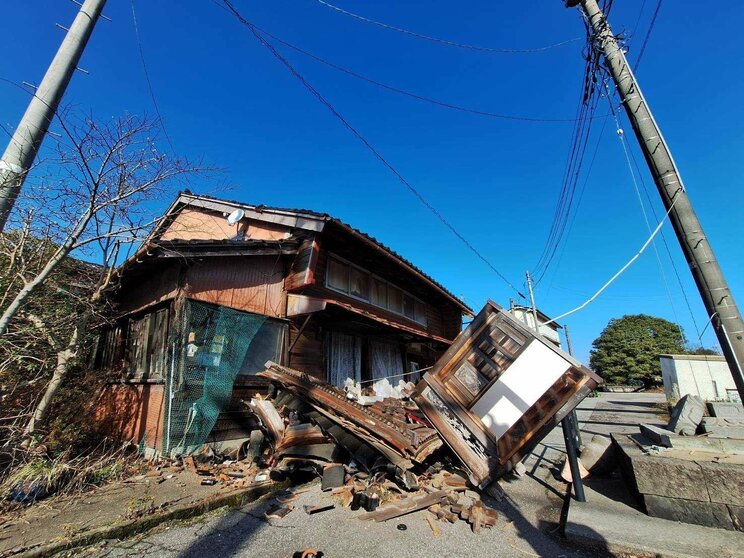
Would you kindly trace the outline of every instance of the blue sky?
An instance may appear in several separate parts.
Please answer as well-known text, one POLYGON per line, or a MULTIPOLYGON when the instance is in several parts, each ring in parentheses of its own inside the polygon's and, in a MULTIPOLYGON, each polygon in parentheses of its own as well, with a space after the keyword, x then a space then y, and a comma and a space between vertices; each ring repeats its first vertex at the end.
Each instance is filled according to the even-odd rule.
MULTIPOLYGON (((221 178, 190 184, 194 190, 253 203, 309 208, 333 214, 378 238, 426 270, 477 310, 488 297, 505 306, 515 293, 470 252, 228 13, 208 0, 137 0, 136 8, 145 56, 166 127, 178 153, 224 168, 221 178)), ((497 120, 433 106, 363 83, 282 47, 281 51, 388 160, 506 276, 521 289, 525 271, 534 266, 545 241, 558 197, 572 131, 571 124, 497 120)), ((740 230, 744 210, 740 161, 744 147, 744 110, 740 98, 744 85, 739 40, 744 2, 718 4, 715 17, 707 17, 693 0, 664 2, 638 73, 645 94, 672 149, 696 209, 734 291, 744 304, 740 230)), ((576 110, 583 69, 582 41, 532 54, 486 54, 425 41, 352 19, 313 0, 233 0, 244 15, 260 27, 322 57, 380 81, 427 96, 486 111, 549 118, 572 118, 576 110)), ((649 236, 613 122, 608 122, 571 231, 536 293, 540 308, 556 316, 580 304, 624 264, 649 236)), ((495 1, 385 1, 335 0, 337 6, 397 26, 459 42, 492 47, 533 48, 581 36, 585 33, 577 11, 564 9, 560 0, 540 0, 530 3, 495 1)), ((113 22, 100 21, 81 63, 90 75, 76 74, 64 100, 102 119, 127 112, 154 114, 138 53, 129 0, 110 0, 105 12, 113 22)), ((610 318, 642 312, 681 322, 690 340, 698 336, 664 246, 657 243, 671 297, 667 293, 651 248, 592 305, 566 319, 579 357, 586 360, 592 342, 610 318)), ((70 25, 77 7, 58 0, 29 0, 5 4, 4 55, 0 61, 0 78, 38 83, 64 34, 54 24, 70 25)), ((617 0, 610 19, 614 29, 629 34, 629 56, 635 60, 657 1, 617 0)), ((706 315, 670 227, 663 229, 699 329, 705 325, 706 315)), ((12 130, 22 114, 29 96, 11 85, 0 83, 0 122, 12 130)), ((658 215, 664 214, 647 170, 642 172, 658 215)), ((702 337, 706 347, 716 342, 709 328, 702 337)), ((626 123, 635 155, 642 161, 626 123)), ((604 100, 597 113, 607 112, 604 100)))

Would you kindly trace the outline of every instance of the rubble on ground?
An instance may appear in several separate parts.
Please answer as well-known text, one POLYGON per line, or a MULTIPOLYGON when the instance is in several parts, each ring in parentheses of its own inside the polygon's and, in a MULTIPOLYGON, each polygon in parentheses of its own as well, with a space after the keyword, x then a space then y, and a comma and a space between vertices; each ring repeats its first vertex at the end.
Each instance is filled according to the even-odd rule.
MULTIPOLYGON (((245 405, 255 413, 261 424, 265 445, 258 462, 267 467, 272 480, 282 480, 288 476, 311 473, 321 478, 321 490, 328 493, 332 501, 304 507, 304 512, 310 515, 338 507, 351 509, 359 520, 385 521, 428 508, 432 521, 468 521, 476 532, 495 524, 497 512, 482 502, 479 493, 473 491, 466 472, 444 445, 438 434, 410 398, 414 386, 404 381, 393 387, 386 379, 364 388, 350 379, 341 389, 297 371, 268 362, 267 369, 259 375, 272 381, 275 388, 268 399, 257 396, 245 405)), ((277 520, 293 510, 290 502, 278 506, 267 514, 268 519, 277 520)))

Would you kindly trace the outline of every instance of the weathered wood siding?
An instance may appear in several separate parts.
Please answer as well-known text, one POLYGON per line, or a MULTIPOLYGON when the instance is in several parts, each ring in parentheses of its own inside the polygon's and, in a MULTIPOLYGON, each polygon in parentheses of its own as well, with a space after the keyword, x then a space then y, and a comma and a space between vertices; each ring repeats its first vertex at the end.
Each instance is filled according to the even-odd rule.
POLYGON ((277 317, 283 317, 286 310, 286 298, 283 287, 284 267, 282 260, 274 256, 264 257, 241 257, 207 258, 194 264, 187 269, 184 291, 185 295, 190 298, 237 309, 277 317))
POLYGON ((322 328, 311 320, 298 340, 298 331, 305 318, 294 320, 295 327, 290 327, 289 342, 289 346, 295 343, 289 355, 289 361, 287 366, 300 370, 308 374, 323 380, 327 379, 326 378, 324 335, 322 328))
POLYGON ((119 314, 126 314, 139 311, 164 301, 175 297, 178 291, 180 262, 174 261, 159 266, 150 272, 137 278, 136 283, 129 284, 117 297, 118 302, 117 309, 119 314))
POLYGON ((303 240, 298 250, 298 252, 289 269, 285 283, 285 287, 287 291, 292 291, 309 285, 313 283, 314 272, 313 268, 316 262, 319 248, 314 236, 303 240))
POLYGON ((389 272, 392 264, 386 263, 376 267, 371 267, 370 262, 362 252, 360 257, 352 258, 347 254, 340 255, 345 259, 390 282, 413 295, 424 303, 426 310, 427 324, 425 328, 422 324, 396 313, 375 306, 366 302, 325 287, 327 267, 330 251, 321 246, 317 258, 317 262, 314 269, 316 290, 322 288, 324 295, 353 305, 366 311, 374 313, 388 320, 399 322, 420 329, 424 329, 427 333, 453 340, 461 330, 462 318, 462 312, 460 308, 426 286, 411 279, 409 284, 396 280, 399 278, 389 272))

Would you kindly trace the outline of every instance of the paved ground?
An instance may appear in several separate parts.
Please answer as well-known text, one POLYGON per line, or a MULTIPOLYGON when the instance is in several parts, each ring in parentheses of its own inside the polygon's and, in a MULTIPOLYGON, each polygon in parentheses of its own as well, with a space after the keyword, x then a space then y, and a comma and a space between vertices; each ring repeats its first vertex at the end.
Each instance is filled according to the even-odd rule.
MULTIPOLYGON (((141 556, 184 557, 201 557, 205 556, 283 558, 310 546, 322 550, 327 557, 386 558, 402 558, 417 556, 471 557, 476 556, 534 556, 567 557, 605 556, 574 549, 563 543, 557 533, 565 486, 554 479, 550 471, 564 454, 562 436, 559 428, 547 437, 527 462, 529 476, 503 483, 508 498, 501 502, 490 503, 501 512, 497 527, 475 536, 465 523, 439 524, 443 534, 435 539, 421 512, 380 524, 358 521, 349 509, 337 509, 309 516, 302 511, 302 504, 318 504, 325 499, 316 485, 299 497, 292 512, 280 521, 268 522, 262 516, 269 503, 248 506, 187 525, 171 526, 131 541, 113 542, 75 553, 93 558, 141 556), (396 529, 399 523, 406 524, 406 531, 396 529)), ((585 438, 614 431, 636 431, 640 422, 665 423, 658 415, 664 396, 655 394, 604 394, 584 401, 578 412, 585 438)))

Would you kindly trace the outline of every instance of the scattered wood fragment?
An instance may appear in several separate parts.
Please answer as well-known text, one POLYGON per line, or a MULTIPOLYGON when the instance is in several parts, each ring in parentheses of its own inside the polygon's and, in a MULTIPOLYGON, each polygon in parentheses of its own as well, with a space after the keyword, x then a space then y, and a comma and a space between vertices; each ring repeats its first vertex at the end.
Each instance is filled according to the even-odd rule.
POLYGON ((266 519, 282 519, 293 510, 293 506, 277 505, 279 504, 271 506, 266 512, 265 515, 266 519))
POLYGON ((441 536, 441 530, 436 524, 434 517, 431 513, 426 513, 425 519, 432 531, 433 537, 437 537, 441 536))
POLYGON ((190 455, 183 458, 183 462, 185 467, 189 472, 193 474, 197 474, 197 469, 194 460, 193 456, 190 455))
POLYGON ((313 505, 305 505, 303 508, 305 512, 309 515, 311 515, 325 511, 336 508, 334 507, 336 506, 332 503, 328 504, 320 504, 312 506, 313 505))
POLYGON ((425 493, 406 498, 387 504, 372 512, 366 513, 357 517, 361 520, 370 520, 378 522, 385 521, 391 519, 426 508, 438 503, 446 502, 449 495, 447 491, 441 490, 431 493, 425 493))

